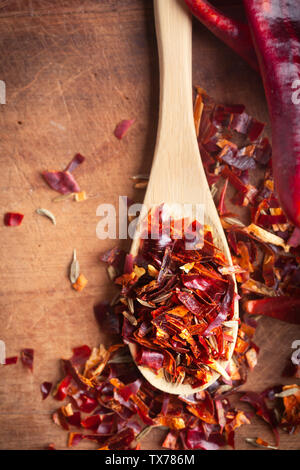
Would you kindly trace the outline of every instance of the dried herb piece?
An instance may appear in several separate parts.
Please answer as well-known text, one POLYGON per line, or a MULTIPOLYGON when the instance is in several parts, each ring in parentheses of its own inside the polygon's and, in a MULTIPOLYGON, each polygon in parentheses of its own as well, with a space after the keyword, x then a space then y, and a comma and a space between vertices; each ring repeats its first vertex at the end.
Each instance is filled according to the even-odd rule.
POLYGON ((64 201, 70 199, 74 196, 75 197, 77 193, 66 193, 68 194, 64 194, 60 196, 55 197, 52 201, 55 202, 59 202, 64 201))
POLYGON ((148 182, 149 178, 149 174, 137 174, 139 175, 135 175, 130 178, 133 180, 147 180, 148 182))
POLYGON ((30 348, 26 348, 21 350, 21 356, 20 354, 22 364, 26 367, 33 371, 33 370, 34 350, 30 348))
POLYGON ((260 438, 246 438, 245 441, 250 444, 256 447, 264 449, 278 450, 278 447, 270 445, 270 444, 260 438))
POLYGON ((19 226, 22 222, 24 215, 20 213, 17 213, 9 212, 4 215, 4 224, 7 226, 19 226))
POLYGON ((76 283, 77 280, 80 274, 80 266, 78 261, 77 258, 76 250, 74 248, 73 253, 73 259, 70 268, 70 275, 69 273, 70 280, 72 284, 76 283))
POLYGON ((56 219, 54 215, 49 210, 42 208, 38 208, 36 211, 38 214, 46 217, 50 219, 55 226, 56 224, 56 219))

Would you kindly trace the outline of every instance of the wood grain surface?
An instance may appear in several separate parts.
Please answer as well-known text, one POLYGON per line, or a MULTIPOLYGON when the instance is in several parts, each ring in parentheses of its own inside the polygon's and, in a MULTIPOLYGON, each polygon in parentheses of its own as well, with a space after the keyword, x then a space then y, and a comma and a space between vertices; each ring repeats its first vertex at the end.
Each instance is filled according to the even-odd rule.
MULTIPOLYGON (((22 226, 15 228, 1 226, 0 337, 6 344, 7 356, 19 354, 20 348, 31 347, 35 349, 34 373, 25 370, 20 363, 8 367, 0 366, 0 449, 42 449, 52 441, 58 449, 66 448, 66 433, 51 422, 50 415, 58 404, 50 397, 42 403, 39 387, 42 381, 55 381, 59 379, 59 357, 69 357, 71 348, 85 343, 94 346, 105 340, 93 318, 93 306, 97 301, 109 298, 114 291, 99 260, 99 253, 112 246, 114 241, 100 241, 96 236, 97 217, 96 210, 100 203, 117 203, 121 194, 138 201, 143 200, 143 192, 134 190, 129 176, 149 172, 154 149, 158 112, 158 64, 152 0, 0 0, 0 79, 5 81, 7 89, 7 103, 0 106, 0 164, 1 212, 18 211, 25 214, 22 226), (47 187, 39 174, 46 169, 63 169, 77 151, 86 156, 86 161, 76 172, 77 181, 90 198, 79 204, 70 200, 58 203, 52 201, 56 194, 47 187), (82 271, 89 280, 88 286, 80 294, 71 289, 67 275, 68 267, 75 247, 82 271), (135 118, 136 122, 126 137, 120 142, 112 135, 116 123, 125 118, 135 118), (56 214, 57 226, 34 212, 39 207, 44 207, 56 214)), ((232 52, 209 33, 198 22, 194 22, 193 39, 193 81, 204 88, 217 100, 228 103, 244 103, 254 116, 267 122, 267 111, 260 77, 232 52)), ((272 384, 292 382, 279 376, 291 351, 292 340, 300 339, 300 328, 270 319, 261 319, 255 340, 261 348, 258 366, 250 375, 245 388, 259 391, 272 384)), ((251 425, 240 428, 237 433, 237 449, 248 449, 245 438, 258 436, 273 441, 268 426, 255 416, 251 425)), ((156 429, 143 442, 144 449, 159 449, 164 432, 156 429)), ((299 437, 281 433, 281 449, 300 448, 299 437)), ((234 14, 240 13, 233 7, 234 14)))

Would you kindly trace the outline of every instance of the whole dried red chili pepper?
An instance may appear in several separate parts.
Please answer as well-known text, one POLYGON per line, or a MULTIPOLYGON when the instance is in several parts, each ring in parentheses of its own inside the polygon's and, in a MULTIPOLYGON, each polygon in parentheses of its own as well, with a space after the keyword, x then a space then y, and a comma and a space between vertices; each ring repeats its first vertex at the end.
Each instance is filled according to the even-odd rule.
POLYGON ((192 13, 214 34, 248 62, 250 66, 257 70, 258 70, 258 64, 250 33, 249 27, 245 24, 237 21, 225 15, 205 0, 185 0, 192 13))
POLYGON ((300 106, 293 97, 294 89, 300 77, 300 11, 298 2, 290 2, 283 0, 243 0, 252 33, 258 57, 271 119, 273 152, 272 158, 275 186, 282 207, 288 217, 296 225, 300 227, 300 106))

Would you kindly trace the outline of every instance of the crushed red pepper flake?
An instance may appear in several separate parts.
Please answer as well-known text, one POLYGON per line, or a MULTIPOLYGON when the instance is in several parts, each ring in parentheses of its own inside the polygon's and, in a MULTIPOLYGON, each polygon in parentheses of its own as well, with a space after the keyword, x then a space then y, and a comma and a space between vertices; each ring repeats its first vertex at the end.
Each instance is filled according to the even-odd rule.
POLYGON ((42 395, 42 399, 45 400, 49 395, 51 391, 53 384, 50 382, 44 381, 40 386, 40 390, 42 395))
POLYGON ((77 279, 76 282, 72 284, 73 289, 79 292, 83 290, 86 286, 88 282, 88 281, 83 274, 80 274, 77 279))
POLYGON ((9 226, 18 226, 21 224, 24 217, 24 215, 20 213, 17 213, 9 212, 4 214, 4 225, 9 226))
POLYGON ((10 356, 12 357, 7 357, 5 360, 4 366, 5 365, 12 365, 16 364, 18 360, 18 356, 10 356))
POLYGON ((130 119, 128 120, 127 119, 120 121, 116 126, 114 133, 115 137, 116 137, 120 140, 125 136, 135 121, 135 119, 130 119))
POLYGON ((31 370, 32 373, 33 369, 34 353, 34 350, 30 348, 25 348, 21 350, 20 356, 22 364, 27 368, 31 370))
POLYGON ((83 163, 85 159, 82 155, 78 153, 73 158, 64 171, 54 171, 54 170, 42 172, 42 175, 45 180, 52 189, 64 195, 75 193, 80 193, 80 188, 72 173, 76 168, 79 165, 83 163))
POLYGON ((66 171, 44 171, 42 174, 45 180, 52 189, 62 194, 76 193, 80 192, 80 188, 78 184, 72 174, 66 171))

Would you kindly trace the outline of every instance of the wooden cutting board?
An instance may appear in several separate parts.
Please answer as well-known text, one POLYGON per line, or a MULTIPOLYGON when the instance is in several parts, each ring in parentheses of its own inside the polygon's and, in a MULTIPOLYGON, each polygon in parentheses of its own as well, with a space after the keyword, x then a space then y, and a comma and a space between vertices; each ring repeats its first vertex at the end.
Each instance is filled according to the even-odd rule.
MULTIPOLYGON (((0 339, 6 342, 7 356, 19 354, 21 347, 35 348, 34 372, 30 373, 19 364, 7 367, 0 366, 0 449, 41 449, 52 441, 58 449, 66 447, 66 433, 51 422, 50 415, 58 404, 51 397, 42 403, 39 387, 44 380, 56 382, 60 378, 59 357, 69 357, 72 347, 84 344, 95 346, 104 339, 93 317, 93 306, 97 301, 110 298, 114 291, 98 258, 100 253, 114 245, 113 241, 102 241, 96 238, 97 215, 96 210, 100 203, 118 203, 119 195, 126 195, 133 200, 142 201, 144 192, 133 189, 131 176, 149 171, 155 143, 158 105, 158 65, 151 0, 54 0, 15 0, 9 1, 1 0, 0 6, 0 79, 6 82, 7 103, 0 106, 0 175, 2 215, 8 211, 18 211, 25 214, 22 226, 15 228, 1 226, 1 308, 0 339), (51 201, 57 195, 46 186, 39 173, 46 169, 63 169, 77 151, 86 156, 86 161, 76 172, 77 181, 90 197, 85 202, 77 203, 70 200, 58 203, 51 201), (68 267, 75 247, 82 271, 89 281, 85 290, 80 293, 73 291, 67 277, 68 267), (115 124, 125 118, 135 118, 136 122, 127 136, 120 142, 113 135, 115 124), (57 216, 57 226, 34 212, 39 207, 47 208, 57 216)), ((248 111, 259 119, 267 121, 267 112, 261 80, 247 65, 199 24, 194 22, 194 85, 200 85, 218 101, 247 104, 248 111)), ((292 340, 300 339, 300 328, 263 318, 259 324, 255 340, 261 348, 258 367, 250 374, 246 388, 259 391, 268 386, 282 381, 280 374, 291 351, 292 340)), ((242 427, 237 434, 237 449, 246 449, 245 437, 260 437, 273 441, 268 426, 254 416, 252 425, 242 427)), ((159 449, 164 432, 156 430, 143 442, 143 448, 159 449)), ((281 449, 300 448, 299 437, 282 434, 281 449)))

